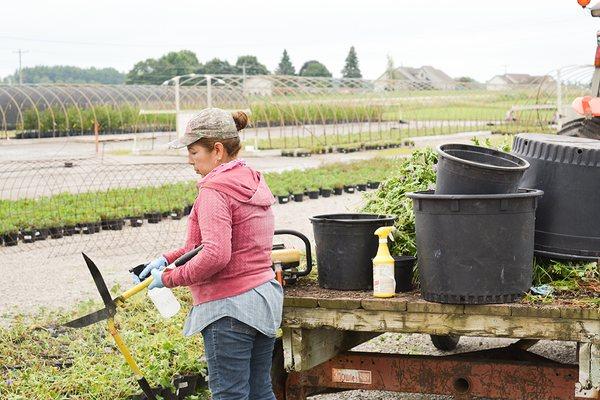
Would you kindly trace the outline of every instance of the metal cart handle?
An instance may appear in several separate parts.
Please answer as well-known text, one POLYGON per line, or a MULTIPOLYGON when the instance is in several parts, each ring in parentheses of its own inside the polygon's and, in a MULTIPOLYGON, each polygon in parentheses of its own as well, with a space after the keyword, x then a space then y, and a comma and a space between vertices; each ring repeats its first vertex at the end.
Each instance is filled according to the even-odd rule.
POLYGON ((312 259, 311 246, 310 242, 306 236, 299 232, 294 230, 284 229, 275 230, 274 234, 275 236, 280 235, 290 235, 295 236, 299 238, 303 241, 305 245, 306 255, 306 269, 302 271, 297 271, 297 277, 306 276, 311 272, 312 268, 312 259))

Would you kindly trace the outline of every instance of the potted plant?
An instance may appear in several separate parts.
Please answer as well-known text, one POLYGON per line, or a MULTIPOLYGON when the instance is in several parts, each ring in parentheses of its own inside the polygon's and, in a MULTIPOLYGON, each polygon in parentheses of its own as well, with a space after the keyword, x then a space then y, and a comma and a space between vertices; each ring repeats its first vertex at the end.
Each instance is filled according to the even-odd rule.
POLYGON ((143 198, 143 207, 145 211, 144 217, 148 220, 148 223, 154 224, 159 223, 162 219, 162 214, 159 209, 159 208, 153 201, 155 194, 149 189, 153 189, 148 187, 147 193, 144 193, 143 198))
POLYGON ((21 234, 21 240, 25 243, 34 243, 37 238, 36 234, 36 230, 32 227, 30 222, 22 224, 23 227, 20 232, 21 234))
POLYGON ((188 216, 190 214, 193 207, 193 204, 189 204, 185 206, 183 210, 183 214, 184 216, 188 216))
POLYGON ((323 146, 316 146, 312 147, 311 150, 310 150, 312 154, 323 154, 327 151, 326 150, 323 146))
POLYGON ((319 195, 319 190, 317 186, 316 186, 313 185, 308 187, 307 194, 310 199, 318 199, 319 195))
POLYGON ((48 217, 39 213, 38 217, 34 216, 32 223, 34 223, 38 226, 32 229, 35 231, 35 241, 42 241, 47 239, 50 234, 48 227, 49 223, 48 222, 48 217))
POLYGON ((96 214, 91 210, 84 210, 81 214, 81 221, 78 225, 81 233, 86 234, 93 234, 98 232, 100 228, 98 224, 102 221, 99 220, 100 216, 96 214))
POLYGON ((323 187, 325 188, 321 188, 321 196, 325 198, 326 198, 330 197, 333 191, 333 189, 329 187, 323 187))
POLYGON ((379 181, 368 181, 367 183, 367 187, 371 189, 377 189, 379 187, 380 183, 379 181))
POLYGON ((275 196, 277 197, 279 205, 280 204, 287 204, 289 201, 289 193, 285 193, 282 191, 278 191, 275 196))
POLYGON ((124 222, 120 215, 119 211, 117 209, 113 208, 107 206, 99 210, 101 222, 102 229, 107 230, 120 230, 123 228, 124 222))
POLYGON ((292 193, 295 202, 299 202, 303 201, 304 195, 304 193, 301 185, 299 184, 295 184, 297 185, 292 185, 290 188, 290 193, 292 193))
POLYGON ((57 205, 56 212, 54 217, 55 221, 54 223, 56 227, 62 227, 63 236, 70 236, 74 234, 76 221, 72 212, 71 211, 71 206, 69 202, 70 197, 57 199, 57 205))
POLYGON ((129 215, 128 219, 132 227, 138 227, 142 226, 144 222, 143 217, 142 208, 139 204, 134 204, 129 207, 129 215))
POLYGON ((50 236, 53 239, 58 239, 63 237, 64 235, 64 229, 61 227, 59 227, 49 228, 50 236))
POLYGON ((17 245, 18 241, 18 229, 11 223, 7 221, 0 221, 0 236, 5 246, 13 246, 17 245))
POLYGON ((174 208, 170 213, 170 217, 174 220, 179 220, 182 218, 183 214, 183 208, 174 208))
POLYGON ((355 185, 344 185, 343 188, 346 193, 355 193, 355 185))
POLYGON ((342 195, 344 186, 343 183, 339 182, 336 182, 333 187, 333 194, 336 195, 342 195))
POLYGON ((367 189, 367 184, 365 183, 360 183, 356 185, 357 190, 360 191, 366 191, 367 189))

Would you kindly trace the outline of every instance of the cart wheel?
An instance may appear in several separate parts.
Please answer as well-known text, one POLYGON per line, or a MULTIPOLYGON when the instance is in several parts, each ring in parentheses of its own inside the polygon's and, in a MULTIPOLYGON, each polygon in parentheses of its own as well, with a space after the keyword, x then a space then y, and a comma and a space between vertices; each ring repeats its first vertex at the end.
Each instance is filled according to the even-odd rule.
POLYGON ((450 351, 455 349, 460 339, 460 335, 430 335, 430 338, 433 344, 438 350, 445 351, 450 351))

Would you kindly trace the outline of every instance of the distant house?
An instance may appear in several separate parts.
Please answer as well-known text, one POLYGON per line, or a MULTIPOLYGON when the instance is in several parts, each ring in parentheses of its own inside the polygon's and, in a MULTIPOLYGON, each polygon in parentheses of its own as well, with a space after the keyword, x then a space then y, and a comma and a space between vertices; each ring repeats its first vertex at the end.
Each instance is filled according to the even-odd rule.
POLYGON ((245 95, 271 96, 273 93, 273 81, 268 78, 260 76, 247 76, 245 80, 243 89, 245 95))
POLYGON ((414 89, 412 90, 427 89, 455 89, 458 85, 456 81, 444 72, 431 66, 423 66, 419 68, 403 67, 399 67, 391 71, 387 71, 383 74, 374 82, 376 90, 380 91, 387 90, 414 89))
POLYGON ((543 84, 545 88, 553 88, 556 84, 555 80, 549 75, 539 76, 535 76, 527 74, 505 74, 501 75, 497 75, 486 82, 486 86, 487 90, 504 90, 517 87, 524 87, 528 86, 533 87, 538 87, 543 84))

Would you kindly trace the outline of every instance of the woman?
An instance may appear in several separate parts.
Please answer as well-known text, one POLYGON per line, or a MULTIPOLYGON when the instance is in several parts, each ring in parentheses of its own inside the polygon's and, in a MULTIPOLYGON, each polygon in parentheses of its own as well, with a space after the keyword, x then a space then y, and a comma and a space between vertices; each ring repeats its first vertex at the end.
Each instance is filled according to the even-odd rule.
POLYGON ((201 331, 203 336, 209 376, 209 387, 215 400, 239 399, 274 400, 270 376, 271 362, 276 333, 281 321, 283 292, 272 270, 270 256, 274 231, 274 217, 271 208, 274 198, 262 175, 247 166, 243 160, 236 158, 241 146, 238 132, 247 125, 247 116, 242 111, 232 114, 220 109, 210 108, 203 110, 188 123, 185 135, 179 140, 169 144, 175 148, 188 147, 188 161, 202 177, 198 183, 199 193, 189 217, 185 246, 169 252, 149 263, 139 277, 144 278, 152 273, 154 281, 149 288, 187 286, 191 290, 194 304, 188 315, 184 328, 184 335, 188 336, 201 331), (204 249, 185 265, 174 269, 164 269, 170 262, 202 243, 204 249))

